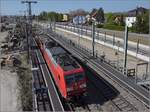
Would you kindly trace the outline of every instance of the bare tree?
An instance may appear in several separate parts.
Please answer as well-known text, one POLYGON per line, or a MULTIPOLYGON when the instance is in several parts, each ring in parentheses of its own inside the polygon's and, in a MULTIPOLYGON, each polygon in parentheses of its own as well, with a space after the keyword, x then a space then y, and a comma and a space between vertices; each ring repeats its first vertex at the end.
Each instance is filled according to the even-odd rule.
POLYGON ((70 13, 70 16, 74 17, 75 16, 84 16, 88 14, 88 12, 83 9, 76 9, 78 10, 70 11, 69 15, 70 13))

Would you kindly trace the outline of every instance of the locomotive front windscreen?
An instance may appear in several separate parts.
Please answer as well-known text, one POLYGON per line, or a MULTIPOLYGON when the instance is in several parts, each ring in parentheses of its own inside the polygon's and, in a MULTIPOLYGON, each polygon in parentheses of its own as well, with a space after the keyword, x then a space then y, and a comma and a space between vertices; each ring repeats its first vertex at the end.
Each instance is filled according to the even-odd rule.
POLYGON ((66 75, 65 78, 67 86, 71 86, 72 84, 77 83, 80 81, 85 79, 85 74, 83 73, 75 73, 77 74, 70 75, 66 75))

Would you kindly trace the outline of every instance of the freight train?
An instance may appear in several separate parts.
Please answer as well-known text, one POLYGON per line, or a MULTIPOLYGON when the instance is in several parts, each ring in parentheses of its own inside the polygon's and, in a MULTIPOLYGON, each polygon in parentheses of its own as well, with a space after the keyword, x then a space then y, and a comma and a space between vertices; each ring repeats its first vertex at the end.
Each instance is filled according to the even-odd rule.
POLYGON ((52 40, 48 38, 44 38, 36 37, 36 41, 48 66, 48 67, 52 74, 55 82, 60 93, 63 98, 69 100, 75 97, 78 97, 83 95, 86 94, 86 84, 87 80, 84 69, 83 68, 65 49, 58 44, 52 40))

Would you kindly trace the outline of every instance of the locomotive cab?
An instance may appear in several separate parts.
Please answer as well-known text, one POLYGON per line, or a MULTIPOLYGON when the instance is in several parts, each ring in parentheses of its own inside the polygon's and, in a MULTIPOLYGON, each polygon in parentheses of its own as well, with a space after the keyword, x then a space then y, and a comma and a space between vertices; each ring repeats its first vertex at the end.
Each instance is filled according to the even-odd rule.
POLYGON ((83 92, 84 93, 86 90, 86 77, 84 72, 78 72, 80 73, 68 74, 70 75, 65 75, 66 89, 67 94, 68 98, 70 96, 81 96, 83 92))

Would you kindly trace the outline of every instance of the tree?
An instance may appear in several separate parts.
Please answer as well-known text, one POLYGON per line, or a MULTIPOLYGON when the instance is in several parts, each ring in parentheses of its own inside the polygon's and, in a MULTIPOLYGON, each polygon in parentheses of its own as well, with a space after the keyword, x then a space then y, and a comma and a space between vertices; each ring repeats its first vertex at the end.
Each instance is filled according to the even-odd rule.
POLYGON ((132 30, 133 28, 135 32, 140 33, 148 33, 149 31, 149 16, 148 11, 145 13, 144 13, 137 15, 136 23, 133 25, 132 30))
POLYGON ((104 19, 105 21, 104 17, 104 13, 103 8, 99 8, 97 11, 97 15, 95 19, 96 19, 98 23, 104 23, 104 19))
POLYGON ((125 25, 123 13, 122 15, 121 13, 120 18, 120 25, 123 26, 125 25))
POLYGON ((91 17, 97 10, 96 8, 93 8, 91 14, 90 12, 91 17))
POLYGON ((43 13, 42 11, 38 17, 39 20, 47 20, 47 12, 43 11, 43 13))
POLYGON ((106 14, 107 22, 107 23, 112 24, 114 23, 115 15, 114 17, 113 13, 108 13, 106 14))
POLYGON ((69 14, 74 17, 75 16, 84 16, 88 14, 88 12, 82 9, 78 9, 73 11, 72 12, 71 10, 69 14))
POLYGON ((44 11, 43 13, 42 11, 38 17, 39 20, 49 20, 58 22, 62 21, 63 17, 63 14, 54 12, 46 12, 44 11))

